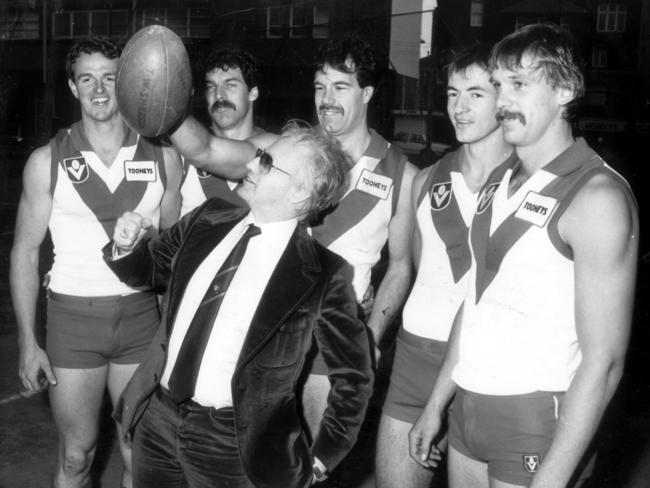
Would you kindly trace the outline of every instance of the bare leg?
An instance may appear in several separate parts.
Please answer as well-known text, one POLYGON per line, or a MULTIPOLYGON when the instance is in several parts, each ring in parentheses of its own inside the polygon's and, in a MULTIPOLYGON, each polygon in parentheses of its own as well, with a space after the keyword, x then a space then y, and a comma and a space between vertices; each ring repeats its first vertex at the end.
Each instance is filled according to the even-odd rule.
MULTIPOLYGON (((121 364, 110 363, 108 374, 108 388, 113 408, 115 407, 120 396, 126 385, 131 378, 138 365, 134 364, 123 365, 121 364)), ((122 488, 132 488, 132 460, 131 443, 124 438, 124 433, 119 423, 116 423, 118 436, 119 447, 123 462, 123 471, 121 484, 122 488)))
POLYGON ((98 368, 84 369, 53 368, 59 384, 49 387, 50 401, 59 439, 58 444, 58 460, 54 480, 54 488, 86 488, 91 486, 89 473, 96 447, 100 412, 106 383, 107 367, 103 366, 98 368))
POLYGON ((488 475, 487 464, 470 458, 460 453, 451 446, 449 446, 448 466, 449 480, 449 488, 486 488, 491 487, 490 480, 488 475))
POLYGON ((379 426, 375 464, 375 472, 376 488, 428 488, 431 484, 435 471, 426 469, 413 460, 409 454, 408 433, 412 427, 411 423, 395 419, 389 416, 382 414, 379 426))

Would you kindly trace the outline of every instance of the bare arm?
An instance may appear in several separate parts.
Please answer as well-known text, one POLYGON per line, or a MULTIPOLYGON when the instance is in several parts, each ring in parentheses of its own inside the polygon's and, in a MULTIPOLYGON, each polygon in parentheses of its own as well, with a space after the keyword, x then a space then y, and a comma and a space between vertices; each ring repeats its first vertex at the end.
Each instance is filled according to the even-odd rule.
POLYGON ((420 415, 409 432, 409 454, 417 462, 425 467, 435 467, 439 458, 438 452, 434 445, 434 441, 442 429, 442 422, 444 414, 456 391, 456 385, 452 379, 452 372, 458 361, 459 341, 463 312, 462 304, 455 317, 446 351, 444 360, 435 382, 433 389, 427 402, 420 415))
POLYGON ((176 150, 172 148, 166 147, 163 151, 165 170, 167 178, 167 182, 160 206, 160 229, 165 229, 170 227, 179 220, 181 203, 180 188, 182 177, 182 164, 179 156, 176 150))
POLYGON ((224 138, 213 135, 199 122, 190 115, 170 136, 171 141, 184 157, 191 161, 195 166, 227 179, 236 180, 243 178, 246 174, 246 163, 253 159, 255 155, 256 148, 253 144, 243 141, 237 141, 224 138))
POLYGON ((46 387, 48 383, 57 384, 45 351, 38 345, 35 335, 36 304, 39 291, 39 276, 38 272, 39 250, 47 230, 52 207, 52 199, 50 193, 50 146, 44 146, 33 152, 26 163, 23 176, 23 188, 19 204, 13 246, 11 253, 10 285, 13 307, 16 315, 19 333, 19 375, 24 386, 30 391, 36 391, 46 387), (41 372, 45 373, 45 378, 40 378, 41 372))
POLYGON ((559 223, 560 235, 573 249, 575 276, 575 311, 577 334, 582 353, 582 361, 563 400, 553 441, 545 460, 530 487, 565 487, 594 435, 604 411, 616 389, 622 374, 630 330, 636 271, 638 240, 638 221, 636 207, 627 196, 621 183, 601 174, 591 180, 578 194, 559 223))
POLYGON ((384 333, 397 314, 406 297, 411 282, 412 270, 411 245, 411 238, 413 231, 413 217, 411 203, 411 190, 413 179, 417 171, 413 164, 407 163, 404 172, 396 212, 390 222, 388 239, 389 261, 386 273, 378 289, 372 311, 368 322, 368 326, 372 332, 376 345, 380 341, 384 333))

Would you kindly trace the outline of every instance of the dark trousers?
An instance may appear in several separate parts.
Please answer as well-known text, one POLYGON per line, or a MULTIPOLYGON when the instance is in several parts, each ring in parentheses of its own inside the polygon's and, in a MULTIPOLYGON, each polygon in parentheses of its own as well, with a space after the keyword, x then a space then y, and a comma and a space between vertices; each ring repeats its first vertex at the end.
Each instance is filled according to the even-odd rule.
POLYGON ((158 388, 142 418, 136 427, 133 440, 133 474, 134 488, 254 488, 244 471, 239 455, 232 408, 216 409, 201 406, 193 402, 187 402, 177 406, 162 389, 158 388))

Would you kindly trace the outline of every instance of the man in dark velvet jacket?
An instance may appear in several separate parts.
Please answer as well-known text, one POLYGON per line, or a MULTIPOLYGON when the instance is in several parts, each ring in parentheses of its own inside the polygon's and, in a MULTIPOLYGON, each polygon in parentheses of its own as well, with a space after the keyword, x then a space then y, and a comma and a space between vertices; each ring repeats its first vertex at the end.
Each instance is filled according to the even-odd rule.
POLYGON ((308 129, 294 127, 248 164, 248 174, 238 190, 251 209, 232 208, 221 200, 209 200, 158 237, 143 239, 150 223, 135 213, 127 213, 118 220, 112 244, 104 248, 106 262, 121 279, 133 286, 150 285, 164 294, 161 325, 148 353, 125 390, 114 415, 134 438, 134 487, 238 487, 281 488, 304 487, 325 478, 353 446, 365 414, 373 382, 367 333, 358 318, 350 265, 312 239, 300 222, 334 202, 349 169, 347 156, 331 138, 308 129), (310 445, 297 411, 296 394, 305 359, 315 340, 328 366, 332 392, 318 432, 310 445), (234 275, 224 293, 215 317, 196 327, 207 328, 205 351, 192 350, 190 356, 199 358, 200 367, 191 381, 177 379, 188 372, 183 358, 197 318, 208 297, 224 267, 225 256, 248 238, 240 264, 228 268, 234 275), (262 232, 247 238, 251 227, 262 232), (191 393, 178 393, 192 383, 191 393))

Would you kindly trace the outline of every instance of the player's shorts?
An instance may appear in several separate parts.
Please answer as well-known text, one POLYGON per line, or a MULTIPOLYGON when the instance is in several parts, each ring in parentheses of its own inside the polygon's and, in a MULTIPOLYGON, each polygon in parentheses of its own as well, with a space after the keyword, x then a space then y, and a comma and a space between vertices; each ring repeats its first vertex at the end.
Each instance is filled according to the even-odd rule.
POLYGON ((109 363, 124 364, 135 364, 141 361, 160 323, 160 319, 156 294, 152 292, 140 292, 125 296, 81 297, 61 294, 49 291, 47 303, 47 326, 46 349, 52 366, 61 368, 86 369, 101 367, 109 363))
MULTIPOLYGON (((560 406, 565 392, 536 392, 519 395, 493 396, 474 393, 459 388, 449 412, 449 443, 456 450, 467 457, 488 464, 488 475, 499 481, 512 484, 528 486, 541 465, 553 439, 558 419, 560 406)), ((588 478, 592 471, 595 458, 593 455, 585 468, 580 471, 579 479, 588 478)))
POLYGON ((413 424, 417 419, 428 399, 444 359, 447 343, 430 339, 415 335, 407 331, 403 327, 399 330, 396 340, 396 348, 390 381, 382 412, 389 417, 413 424))

